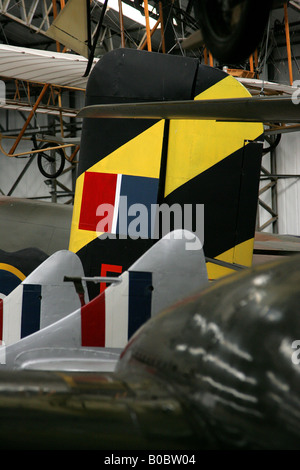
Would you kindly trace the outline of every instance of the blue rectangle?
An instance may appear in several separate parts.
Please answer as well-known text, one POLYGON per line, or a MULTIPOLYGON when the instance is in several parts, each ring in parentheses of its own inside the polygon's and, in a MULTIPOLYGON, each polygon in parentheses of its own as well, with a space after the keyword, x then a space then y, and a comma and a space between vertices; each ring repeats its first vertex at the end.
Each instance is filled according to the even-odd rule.
POLYGON ((128 341, 134 333, 141 326, 151 317, 152 293, 153 289, 152 282, 152 272, 145 272, 129 271, 129 303, 128 308, 129 312, 128 319, 128 341))
POLYGON ((133 238, 135 237, 142 238, 151 238, 151 205, 157 204, 157 197, 159 180, 156 178, 140 177, 128 175, 122 175, 122 179, 120 193, 120 200, 119 209, 116 232, 117 234, 126 235, 133 238), (126 197, 126 205, 124 201, 124 197, 126 197))
POLYGON ((23 287, 22 312, 21 327, 21 338, 25 337, 39 330, 40 328, 40 321, 41 299, 41 285, 36 285, 24 284, 23 287))

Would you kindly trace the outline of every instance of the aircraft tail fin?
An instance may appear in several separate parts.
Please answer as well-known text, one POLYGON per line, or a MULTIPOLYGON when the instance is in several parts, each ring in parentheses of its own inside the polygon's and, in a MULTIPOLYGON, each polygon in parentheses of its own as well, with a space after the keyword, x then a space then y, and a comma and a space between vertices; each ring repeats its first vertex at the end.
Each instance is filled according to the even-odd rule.
POLYGON ((66 250, 62 250, 55 253, 48 258, 30 274, 6 297, 3 300, 1 311, 2 314, 0 320, 2 335, 1 339, 5 345, 9 345, 57 321, 64 316, 69 314, 80 306, 80 301, 73 285, 63 282, 66 275, 73 275, 84 276, 82 265, 77 255, 66 250))
POLYGON ((149 319, 161 311, 169 307, 183 298, 208 285, 208 281, 204 255, 200 241, 193 233, 183 230, 176 230, 162 238, 153 246, 125 272, 119 278, 120 282, 114 284, 105 289, 103 293, 82 309, 81 313, 82 323, 82 346, 114 347, 123 348, 136 330, 149 319), (102 313, 96 317, 93 302, 97 303, 97 310, 102 313), (194 249, 196 244, 198 249, 194 249))
MULTIPOLYGON (((205 120, 100 119, 94 118, 84 118, 69 249, 78 254, 83 264, 86 276, 96 276, 124 272, 165 233, 180 227, 196 233, 203 243, 205 256, 219 263, 207 263, 209 279, 216 279, 233 271, 220 264, 251 266, 252 258, 262 152, 262 123, 228 122, 205 120), (204 220, 191 217, 193 225, 170 223, 169 229, 158 236, 153 236, 152 209, 155 205, 160 208, 165 204, 170 209, 179 205, 183 218, 190 207, 197 215, 197 206, 204 206, 204 220), (143 222, 137 216, 137 207, 144 213, 143 222)), ((86 105, 129 103, 150 101, 199 100, 250 97, 249 91, 233 77, 220 70, 200 64, 197 59, 126 49, 119 49, 105 55, 94 68, 89 78, 86 93, 86 105)), ((89 286, 90 299, 99 294, 99 286, 89 286)))

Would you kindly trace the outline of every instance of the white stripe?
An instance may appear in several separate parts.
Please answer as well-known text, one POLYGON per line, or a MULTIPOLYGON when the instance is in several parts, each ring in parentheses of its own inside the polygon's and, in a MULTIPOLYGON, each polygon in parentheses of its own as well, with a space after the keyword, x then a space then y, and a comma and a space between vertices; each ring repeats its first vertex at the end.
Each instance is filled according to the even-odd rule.
POLYGON ((116 233, 116 231, 118 216, 119 207, 120 193, 122 178, 122 174, 118 174, 117 176, 116 189, 115 197, 114 212, 113 218, 112 225, 111 233, 116 233))
POLYGON ((105 347, 124 348, 128 341, 128 300, 129 278, 128 271, 122 274, 122 282, 119 284, 112 285, 105 290, 105 347))
POLYGON ((49 285, 42 285, 41 290, 40 317, 40 329, 44 328, 56 322, 77 310, 80 306, 79 298, 72 283, 65 282, 64 285, 49 283, 49 285))
POLYGON ((20 284, 4 299, 3 304, 3 340, 5 345, 7 346, 16 342, 21 339, 21 325, 22 313, 23 291, 23 286, 24 285, 20 284))

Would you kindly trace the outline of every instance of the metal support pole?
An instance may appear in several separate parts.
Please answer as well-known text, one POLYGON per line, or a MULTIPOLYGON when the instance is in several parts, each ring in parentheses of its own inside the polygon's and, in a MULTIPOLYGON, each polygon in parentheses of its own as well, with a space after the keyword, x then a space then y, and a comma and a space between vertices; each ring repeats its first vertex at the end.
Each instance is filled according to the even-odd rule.
MULTIPOLYGON (((56 19, 57 15, 57 9, 56 0, 52 0, 53 10, 53 18, 56 19)), ((57 40, 56 42, 56 48, 57 52, 60 52, 60 44, 57 40)))
POLYGON ((293 83, 292 63, 291 52, 290 35, 289 28, 288 13, 287 4, 285 1, 284 5, 284 9, 285 27, 286 41, 287 47, 288 65, 289 71, 290 85, 294 84, 293 83))
MULTIPOLYGON (((272 225, 272 233, 278 233, 278 214, 277 191, 277 180, 278 180, 276 164, 276 150, 272 148, 269 152, 270 164, 270 171, 266 170, 262 165, 261 169, 261 173, 265 176, 261 176, 261 180, 269 180, 269 183, 265 184, 259 191, 259 196, 268 191, 271 191, 270 197, 271 199, 271 207, 259 198, 258 214, 257 223, 257 230, 262 231, 268 226, 272 225), (259 216, 259 207, 261 207, 269 214, 270 218, 262 225, 260 225, 259 216)), ((267 141, 271 144, 272 142, 273 136, 269 139, 268 137, 267 141)))
POLYGON ((124 48, 125 46, 124 26, 123 18, 122 5, 122 0, 118 0, 119 8, 119 19, 120 25, 121 43, 121 47, 124 48))
POLYGON ((165 53, 166 53, 165 41, 164 24, 163 14, 162 3, 163 2, 159 1, 159 15, 161 26, 161 34, 162 48, 162 52, 165 53))
POLYGON ((258 51, 257 48, 254 52, 254 58, 255 68, 256 74, 256 78, 259 78, 259 76, 257 72, 258 66, 258 51))
MULTIPOLYGON (((272 207, 275 213, 276 213, 276 217, 273 223, 273 233, 278 233, 278 203, 277 184, 277 180, 275 180, 275 184, 272 186, 271 191, 272 203, 272 207)), ((276 149, 272 149, 270 153, 270 163, 271 173, 272 175, 277 174, 276 155, 276 149)))
POLYGON ((163 19, 163 39, 164 37, 165 48, 166 52, 169 52, 174 47, 174 43, 177 43, 177 38, 175 37, 175 33, 173 27, 173 23, 172 25, 174 15, 173 10, 173 1, 175 0, 171 0, 170 2, 161 1, 161 8, 160 13, 163 19))
POLYGON ((251 54, 249 58, 250 67, 250 71, 253 72, 254 72, 254 68, 253 55, 251 54))
MULTIPOLYGON (((152 36, 156 30, 160 23, 160 19, 158 19, 158 20, 154 26, 151 30, 150 34, 151 38, 152 36)), ((145 39, 139 47, 138 49, 141 50, 143 50, 145 47, 147 43, 147 39, 145 39)))
POLYGON ((144 8, 146 23, 147 42, 147 45, 148 51, 152 51, 151 40, 150 27, 149 18, 148 1, 149 0, 144 0, 144 8))

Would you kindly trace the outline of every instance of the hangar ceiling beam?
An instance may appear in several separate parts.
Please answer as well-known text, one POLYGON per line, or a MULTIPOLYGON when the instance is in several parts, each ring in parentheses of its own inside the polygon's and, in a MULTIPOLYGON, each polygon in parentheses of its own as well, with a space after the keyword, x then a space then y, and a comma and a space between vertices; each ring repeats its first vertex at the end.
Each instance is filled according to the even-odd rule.
POLYGON ((52 0, 41 0, 43 1, 35 0, 28 1, 23 0, 20 2, 16 3, 9 0, 0 0, 0 13, 8 18, 17 22, 29 28, 38 33, 45 33, 50 24, 50 18, 52 21, 53 9, 52 0))
MULTIPOLYGON (((0 16, 4 17, 8 20, 24 27, 48 40, 47 31, 52 24, 53 20, 64 6, 65 2, 61 1, 60 6, 52 0, 22 0, 18 2, 14 0, 0 0, 0 16)), ((103 46, 106 53, 114 48, 111 41, 112 36, 119 34, 119 24, 115 17, 110 17, 104 20, 103 26, 101 30, 101 42, 100 47, 103 46)), ((94 36, 102 6, 99 3, 91 0, 91 31, 92 37, 94 36)), ((19 45, 24 45, 21 41, 19 45)))

